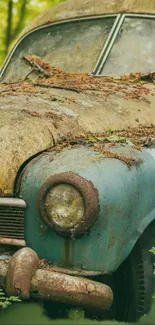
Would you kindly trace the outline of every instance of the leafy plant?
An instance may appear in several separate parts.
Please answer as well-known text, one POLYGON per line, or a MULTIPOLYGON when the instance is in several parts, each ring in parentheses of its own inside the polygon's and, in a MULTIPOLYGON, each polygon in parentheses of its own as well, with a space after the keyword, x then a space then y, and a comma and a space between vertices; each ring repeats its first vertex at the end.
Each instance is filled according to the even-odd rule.
MULTIPOLYGON (((151 247, 153 248, 149 250, 149 251, 155 255, 155 247, 151 247)), ((155 274, 155 268, 154 270, 154 276, 155 274)))
POLYGON ((105 139, 109 142, 115 142, 122 143, 126 143, 131 146, 133 146, 133 144, 130 140, 125 137, 118 136, 116 135, 112 135, 106 138, 105 139))
POLYGON ((69 310, 68 317, 70 319, 75 320, 84 319, 85 317, 85 313, 83 309, 81 308, 72 308, 69 310))
POLYGON ((114 130, 110 128, 106 131, 110 134, 113 134, 114 132, 114 130))
POLYGON ((155 256, 155 247, 152 247, 152 249, 150 249, 150 252, 154 254, 155 256))
POLYGON ((14 302, 21 302, 21 299, 17 298, 19 297, 13 296, 7 297, 3 291, 4 290, 0 289, 0 307, 3 311, 5 309, 14 302))

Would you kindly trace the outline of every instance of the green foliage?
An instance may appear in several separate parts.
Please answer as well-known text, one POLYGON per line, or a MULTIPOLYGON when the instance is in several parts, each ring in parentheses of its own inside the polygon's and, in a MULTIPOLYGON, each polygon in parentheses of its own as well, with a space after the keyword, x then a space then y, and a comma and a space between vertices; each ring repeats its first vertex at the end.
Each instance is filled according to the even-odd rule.
POLYGON ((83 309, 81 308, 72 308, 69 310, 68 317, 68 318, 74 320, 85 319, 85 313, 83 309))
POLYGON ((20 301, 22 300, 17 297, 13 296, 7 297, 3 291, 4 290, 0 289, 0 309, 3 310, 9 307, 9 305, 10 305, 14 302, 22 302, 20 301))
POLYGON ((24 27, 29 24, 30 21, 36 16, 42 12, 55 5, 66 0, 0 0, 0 19, 1 23, 0 34, 0 67, 4 59, 10 48, 10 46, 15 40, 18 36, 24 27))
POLYGON ((155 247, 152 247, 152 249, 150 249, 150 252, 154 254, 155 256, 155 247))
MULTIPOLYGON (((155 247, 151 247, 153 248, 149 250, 149 251, 155 255, 155 247)), ((155 269, 154 271, 154 276, 155 274, 155 269)))
POLYGON ((110 128, 109 128, 107 132, 110 134, 113 134, 114 132, 114 130, 110 128))
POLYGON ((112 135, 108 137, 106 138, 105 138, 108 142, 121 143, 126 143, 131 146, 133 146, 133 144, 130 140, 125 137, 123 137, 115 135, 112 135))

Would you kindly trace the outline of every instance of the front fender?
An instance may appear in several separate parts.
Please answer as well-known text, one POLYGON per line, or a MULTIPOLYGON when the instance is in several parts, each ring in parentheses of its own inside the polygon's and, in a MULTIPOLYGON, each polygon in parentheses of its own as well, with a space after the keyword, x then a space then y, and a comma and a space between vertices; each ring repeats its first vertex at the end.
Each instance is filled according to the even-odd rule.
POLYGON ((141 151, 135 150, 128 146, 117 145, 116 152, 125 156, 130 156, 141 163, 133 165, 129 168, 125 162, 118 159, 108 158, 85 146, 81 146, 67 149, 59 153, 48 152, 37 158, 27 166, 22 176, 20 186, 20 194, 27 203, 27 207, 25 213, 25 238, 27 245, 33 249, 42 258, 48 259, 53 263, 59 266, 78 268, 82 268, 91 271, 98 271, 106 273, 114 272, 130 253, 136 242, 147 226, 155 217, 155 153, 155 149, 149 150, 145 149, 141 151), (64 172, 71 172, 79 175, 93 183, 98 192, 100 208, 99 217, 89 233, 76 240, 66 240, 55 233, 53 229, 48 228, 42 221, 38 205, 38 194, 42 186, 49 176, 64 172))

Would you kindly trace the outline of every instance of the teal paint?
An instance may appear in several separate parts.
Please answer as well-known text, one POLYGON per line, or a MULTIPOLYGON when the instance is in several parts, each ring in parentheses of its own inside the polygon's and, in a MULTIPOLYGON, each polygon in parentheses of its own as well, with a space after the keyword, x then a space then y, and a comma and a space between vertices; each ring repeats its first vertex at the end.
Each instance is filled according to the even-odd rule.
POLYGON ((132 157, 142 160, 140 164, 129 169, 125 163, 116 159, 107 158, 100 154, 85 146, 81 146, 69 149, 65 149, 61 153, 55 154, 51 152, 46 153, 36 159, 27 166, 21 179, 20 194, 26 202, 27 206, 25 213, 25 238, 28 246, 35 250, 40 257, 48 259, 53 263, 57 265, 66 266, 70 265, 75 268, 83 268, 87 270, 110 272, 115 271, 131 251, 135 243, 149 223, 155 218, 155 150, 145 149, 138 151, 126 145, 116 145, 112 150, 125 156, 132 157), (91 180, 98 191, 100 206, 100 214, 95 224, 89 233, 74 241, 70 240, 69 246, 69 265, 66 265, 65 250, 65 240, 56 234, 53 230, 48 228, 42 221, 38 207, 38 192, 48 177, 57 173, 70 171, 80 175, 88 180, 91 180))

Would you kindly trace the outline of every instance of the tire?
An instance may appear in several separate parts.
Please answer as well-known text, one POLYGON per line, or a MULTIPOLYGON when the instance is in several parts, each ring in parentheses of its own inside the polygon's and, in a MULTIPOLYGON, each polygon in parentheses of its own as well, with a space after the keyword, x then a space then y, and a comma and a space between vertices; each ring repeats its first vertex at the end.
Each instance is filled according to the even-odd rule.
POLYGON ((148 251, 155 245, 154 233, 155 235, 155 223, 153 222, 148 228, 138 241, 135 246, 133 250, 129 256, 122 264, 116 272, 114 273, 111 287, 112 287, 114 294, 114 302, 112 307, 110 311, 111 317, 119 321, 131 322, 136 321, 145 314, 146 314, 150 311, 152 303, 153 289, 154 276, 153 272, 155 259, 153 254, 148 251))

